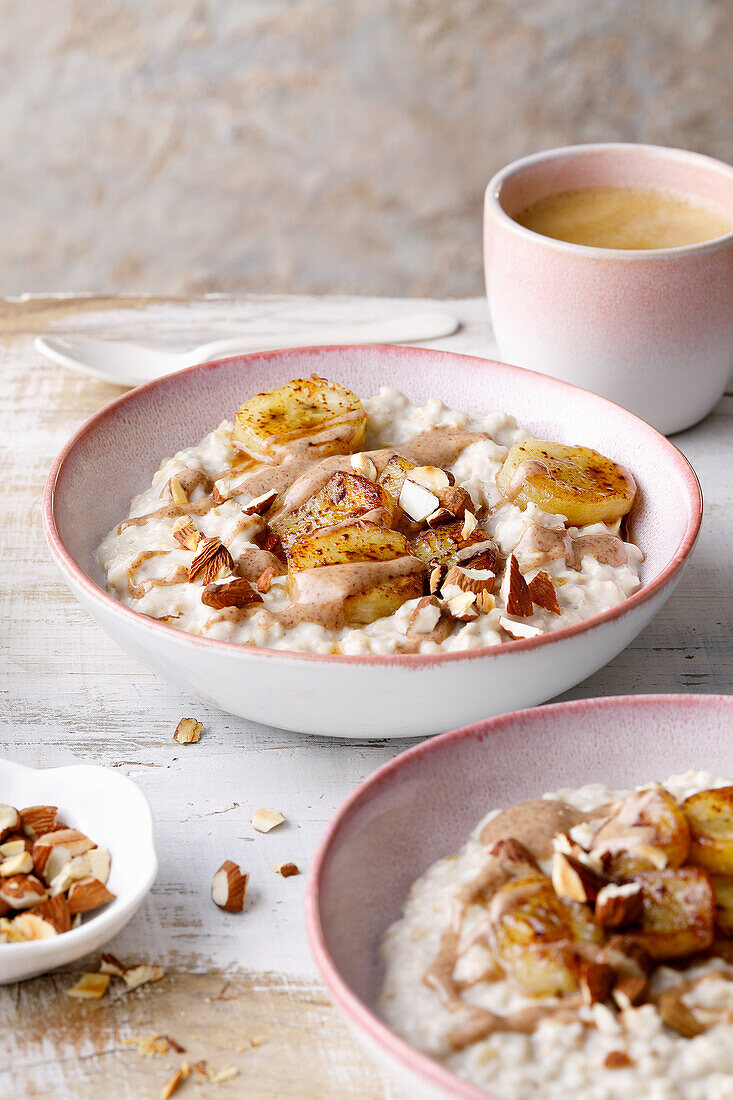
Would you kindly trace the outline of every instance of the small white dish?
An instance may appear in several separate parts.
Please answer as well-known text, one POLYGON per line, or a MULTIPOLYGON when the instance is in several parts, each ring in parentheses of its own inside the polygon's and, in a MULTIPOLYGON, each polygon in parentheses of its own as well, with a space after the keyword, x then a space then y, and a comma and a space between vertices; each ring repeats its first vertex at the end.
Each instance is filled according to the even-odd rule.
POLYGON ((117 897, 95 913, 87 914, 79 927, 52 938, 24 943, 0 944, 0 985, 33 977, 75 960, 100 947, 114 937, 132 917, 153 885, 157 872, 157 859, 154 846, 152 813, 146 798, 134 783, 116 770, 84 765, 36 770, 7 760, 0 760, 0 802, 20 808, 32 805, 50 804, 59 806, 59 817, 69 825, 78 828, 111 854, 111 867, 108 887, 117 897))

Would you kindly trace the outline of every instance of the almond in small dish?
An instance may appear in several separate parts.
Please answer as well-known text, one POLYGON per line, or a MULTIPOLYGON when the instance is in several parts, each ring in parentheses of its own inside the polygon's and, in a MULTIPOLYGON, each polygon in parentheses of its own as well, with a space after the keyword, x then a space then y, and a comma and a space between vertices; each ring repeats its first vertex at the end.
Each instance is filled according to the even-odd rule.
POLYGON ((434 399, 419 407, 390 387, 364 401, 338 383, 314 376, 253 397, 206 438, 163 462, 148 489, 133 500, 129 513, 97 548, 108 591, 131 608, 183 631, 246 645, 325 654, 438 653, 482 647, 540 635, 582 621, 619 604, 638 589, 642 552, 630 539, 624 522, 637 494, 633 476, 614 461, 586 447, 535 439, 504 412, 471 417, 434 399), (433 596, 432 611, 421 601, 433 596))
POLYGON ((381 947, 386 974, 378 1010, 389 1026, 411 1044, 503 1100, 627 1098, 644 1096, 694 1100, 728 1096, 733 1086, 733 792, 731 780, 694 771, 627 791, 612 790, 597 783, 487 814, 458 854, 436 862, 413 884, 401 918, 388 929, 381 947))
POLYGON ((70 828, 57 818, 58 808, 52 805, 34 806, 19 810, 9 805, 0 805, 0 945, 51 938, 69 931, 83 920, 82 915, 93 912, 115 898, 106 885, 110 871, 110 853, 77 829, 70 828))

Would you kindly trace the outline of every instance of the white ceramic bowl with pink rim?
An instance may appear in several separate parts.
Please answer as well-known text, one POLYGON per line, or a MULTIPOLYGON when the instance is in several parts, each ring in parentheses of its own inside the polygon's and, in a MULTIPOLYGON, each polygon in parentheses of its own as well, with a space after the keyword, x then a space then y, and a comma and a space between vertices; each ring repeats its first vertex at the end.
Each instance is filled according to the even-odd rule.
POLYGON ((373 1059, 400 1084, 406 1096, 429 1100, 487 1100, 487 1092, 463 1080, 401 1039, 376 1016, 375 1007, 383 979, 378 948, 387 929, 399 916, 411 885, 438 859, 457 852, 489 810, 540 797, 543 793, 596 781, 622 789, 690 770, 708 770, 723 776, 733 774, 733 744, 729 736, 733 717, 733 696, 651 695, 584 700, 520 711, 442 735, 406 751, 365 780, 342 805, 326 829, 310 867, 306 898, 306 922, 311 950, 334 1003, 373 1059))
POLYGON ((519 225, 512 217, 538 199, 555 192, 591 186, 621 186, 663 189, 716 205, 733 214, 733 167, 695 153, 647 145, 610 143, 573 146, 539 153, 511 163, 491 179, 485 194, 484 241, 486 288, 495 336, 503 360, 588 388, 630 409, 667 434, 687 428, 707 415, 722 395, 733 370, 733 233, 699 244, 656 250, 621 250, 590 247, 552 239, 519 225))
POLYGON ((263 353, 206 364, 151 382, 116 399, 82 426, 56 459, 48 479, 43 505, 45 533, 54 559, 78 600, 121 647, 184 691, 233 714, 278 727, 329 736, 390 738, 432 734, 494 714, 542 702, 586 678, 622 650, 644 627, 672 593, 695 541, 701 520, 701 495, 694 472, 676 448, 644 422, 601 398, 555 380, 495 362, 443 352, 403 347, 328 347, 263 353), (472 412, 505 409, 540 437, 592 446, 631 469, 640 490, 631 518, 635 539, 645 552, 641 589, 620 605, 587 620, 526 641, 438 655, 360 656, 320 655, 255 648, 187 634, 132 610, 107 594, 95 551, 104 535, 128 513, 131 498, 149 484, 162 459, 200 440, 251 395, 313 373, 333 379, 367 398, 386 384, 402 389, 416 404, 437 396, 452 408, 472 412))

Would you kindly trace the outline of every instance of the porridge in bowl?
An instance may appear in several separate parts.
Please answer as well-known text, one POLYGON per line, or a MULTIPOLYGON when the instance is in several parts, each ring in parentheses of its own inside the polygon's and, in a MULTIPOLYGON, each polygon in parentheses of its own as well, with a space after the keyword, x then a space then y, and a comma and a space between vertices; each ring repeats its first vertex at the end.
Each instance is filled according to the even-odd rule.
POLYGON ((487 814, 458 854, 435 862, 412 887, 401 918, 386 932, 381 950, 386 973, 378 1011, 389 1026, 410 1043, 470 1081, 506 1100, 567 1100, 621 1100, 641 1096, 662 1100, 723 1100, 733 1095, 733 793, 730 781, 704 772, 692 772, 628 791, 614 791, 597 783, 487 814))
POLYGON ((590 448, 537 440, 504 412, 471 417, 434 399, 419 407, 388 386, 365 401, 336 383, 315 377, 294 381, 269 393, 256 395, 200 442, 163 461, 149 488, 133 500, 128 517, 106 536, 97 551, 109 591, 130 608, 182 630, 220 640, 278 649, 327 654, 435 653, 470 649, 536 636, 581 621, 617 605, 638 589, 642 552, 625 536, 625 519, 637 492, 632 475, 590 448))

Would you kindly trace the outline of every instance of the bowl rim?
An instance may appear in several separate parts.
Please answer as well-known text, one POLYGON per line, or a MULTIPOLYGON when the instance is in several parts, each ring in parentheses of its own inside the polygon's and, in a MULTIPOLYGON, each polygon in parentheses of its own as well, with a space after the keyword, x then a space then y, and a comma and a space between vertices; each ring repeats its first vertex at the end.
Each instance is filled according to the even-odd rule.
POLYGON ((209 361, 158 378, 129 390, 108 402, 81 425, 65 444, 52 464, 44 489, 42 505, 43 526, 48 546, 59 567, 69 582, 81 588, 102 609, 121 619, 121 625, 136 626, 170 642, 204 648, 214 652, 292 661, 325 662, 336 664, 424 668, 459 661, 475 660, 534 649, 580 635, 601 625, 613 622, 633 612, 665 589, 684 565, 697 539, 702 519, 703 499, 699 481, 689 461, 672 442, 641 418, 606 398, 558 379, 497 360, 462 354, 448 350, 419 348, 407 345, 318 346, 273 350, 209 361), (476 368, 490 369, 497 366, 506 371, 534 377, 544 385, 587 395, 603 405, 620 410, 636 430, 652 433, 669 453, 669 459, 683 480, 690 511, 684 533, 671 559, 658 576, 620 603, 587 619, 532 638, 436 654, 321 654, 241 644, 184 632, 126 606, 91 580, 65 547, 56 523, 55 506, 56 485, 65 462, 75 447, 116 409, 159 387, 194 373, 214 370, 234 360, 297 359, 305 352, 338 356, 342 353, 375 350, 399 357, 406 354, 412 357, 457 356, 476 368))
POLYGON ((580 155, 612 149, 634 150, 657 158, 698 165, 723 175, 733 176, 733 166, 715 157, 685 149, 642 142, 590 142, 551 148, 527 155, 510 162, 492 176, 484 191, 484 206, 485 216, 493 215, 503 226, 521 238, 554 250, 592 259, 607 259, 628 261, 675 258, 716 250, 733 242, 733 231, 697 243, 654 249, 615 249, 580 244, 549 237, 519 224, 503 208, 500 198, 502 186, 510 177, 532 165, 555 159, 560 156, 580 155))
MULTIPOLYGON (((99 942, 107 929, 112 928, 111 935, 127 923, 152 888, 158 873, 158 860, 155 846, 153 814, 147 797, 138 785, 127 776, 100 765, 84 764, 63 765, 49 768, 36 768, 7 759, 0 759, 0 768, 26 775, 58 775, 64 778, 80 772, 105 773, 112 783, 125 788, 130 799, 136 802, 139 813, 144 815, 145 847, 139 858, 144 874, 139 884, 125 896, 118 895, 97 914, 79 926, 55 937, 24 942, 0 944, 0 961, 4 951, 12 952, 13 963, 24 962, 35 965, 44 964, 44 959, 48 957, 47 967, 51 969, 60 964, 53 962, 53 955, 74 947, 77 959, 91 949, 87 944, 99 942)), ((75 808, 69 804, 68 811, 73 814, 75 808)))
POLYGON ((320 916, 320 886, 330 851, 352 810, 384 782, 398 773, 415 758, 428 756, 457 741, 488 738, 499 728, 514 724, 520 725, 538 714, 549 714, 561 721, 568 714, 579 715, 631 705, 640 708, 666 706, 701 708, 733 708, 733 695, 715 694, 648 694, 608 696, 561 702, 525 708, 468 725, 427 739, 399 754, 365 778, 345 799, 330 820, 320 839, 309 867, 304 904, 306 931, 310 949, 330 997, 356 1030, 365 1034, 372 1043, 390 1056, 404 1068, 461 1100, 500 1100, 500 1098, 462 1078, 397 1035, 351 989, 343 978, 327 947, 320 916))

